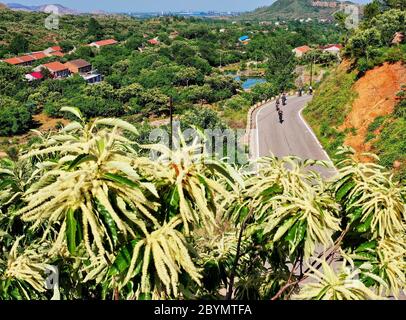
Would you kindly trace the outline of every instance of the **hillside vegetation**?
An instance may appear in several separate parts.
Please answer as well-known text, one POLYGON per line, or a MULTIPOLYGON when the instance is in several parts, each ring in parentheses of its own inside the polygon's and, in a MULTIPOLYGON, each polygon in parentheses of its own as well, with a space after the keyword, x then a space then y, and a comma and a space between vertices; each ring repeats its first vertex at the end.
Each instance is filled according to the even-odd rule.
MULTIPOLYGON (((316 19, 332 19, 333 14, 340 8, 320 7, 312 6, 313 0, 277 0, 272 5, 259 8, 249 13, 242 15, 239 19, 248 20, 258 20, 262 21, 273 20, 284 20, 305 19, 309 18, 316 19)), ((331 0, 326 0, 322 2, 332 2, 337 3, 337 1, 331 0)))
POLYGON ((398 175, 405 177, 406 172, 405 151, 405 134, 406 130, 404 114, 404 85, 406 81, 406 44, 391 44, 396 32, 404 32, 406 12, 398 9, 390 9, 376 14, 360 26, 348 39, 345 49, 347 60, 336 70, 327 77, 316 93, 314 98, 305 111, 306 117, 311 124, 328 153, 333 157, 338 145, 345 144, 354 148, 362 160, 371 159, 360 155, 365 152, 374 152, 380 156, 379 163, 394 170, 398 175))

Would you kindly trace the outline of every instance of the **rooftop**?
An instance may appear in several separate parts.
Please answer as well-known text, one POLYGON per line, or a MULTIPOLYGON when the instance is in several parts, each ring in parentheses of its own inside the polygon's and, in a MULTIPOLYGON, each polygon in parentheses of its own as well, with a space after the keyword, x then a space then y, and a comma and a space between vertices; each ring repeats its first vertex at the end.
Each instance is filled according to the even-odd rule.
POLYGON ((66 64, 72 65, 78 68, 81 68, 86 67, 91 65, 90 63, 83 59, 75 59, 77 60, 68 61, 66 64))
POLYGON ((42 59, 47 57, 44 52, 40 51, 42 52, 38 52, 32 53, 29 55, 31 56, 36 60, 42 59))
POLYGON ((17 58, 19 59, 23 62, 30 62, 35 60, 33 57, 29 56, 25 55, 27 56, 21 56, 17 58))
POLYGON ((4 59, 3 61, 10 64, 15 65, 17 65, 23 63, 23 61, 18 58, 14 57, 15 58, 4 59))
POLYGON ((108 40, 103 40, 94 42, 92 43, 93 45, 102 46, 117 44, 118 42, 116 40, 112 39, 106 39, 108 40))
POLYGON ((303 46, 301 46, 294 49, 297 51, 299 51, 304 53, 310 51, 311 49, 309 46, 305 45, 303 46))
POLYGON ((33 78, 38 79, 42 79, 43 77, 43 75, 39 72, 33 72, 28 75, 31 75, 33 78))
POLYGON ((69 69, 65 65, 59 62, 52 62, 50 63, 44 64, 43 66, 52 72, 56 72, 65 70, 69 69))
POLYGON ((48 49, 52 49, 52 51, 62 51, 62 48, 59 46, 53 46, 48 49))
POLYGON ((327 50, 325 49, 330 49, 335 47, 339 49, 341 49, 344 47, 340 44, 330 44, 328 45, 319 47, 322 49, 327 50))
POLYGON ((60 51, 55 51, 50 54, 53 56, 64 57, 64 54, 60 51))

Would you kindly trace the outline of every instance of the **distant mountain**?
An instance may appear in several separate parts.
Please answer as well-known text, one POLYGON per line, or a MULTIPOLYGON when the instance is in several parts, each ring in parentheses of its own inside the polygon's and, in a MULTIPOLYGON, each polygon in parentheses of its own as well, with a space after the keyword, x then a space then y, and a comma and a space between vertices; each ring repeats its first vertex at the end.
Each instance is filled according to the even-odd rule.
POLYGON ((248 20, 259 20, 263 21, 270 20, 282 20, 305 19, 309 18, 316 19, 331 19, 333 13, 339 10, 342 5, 347 4, 355 4, 349 1, 321 0, 277 0, 272 5, 259 8, 251 12, 241 15, 239 19, 248 20))
POLYGON ((17 3, 8 3, 7 5, 9 9, 17 11, 39 12, 50 12, 47 8, 49 9, 51 5, 52 6, 56 7, 58 10, 59 14, 65 15, 66 14, 71 14, 76 15, 82 13, 77 10, 68 8, 58 4, 52 4, 36 6, 30 6, 24 5, 17 3))
POLYGON ((0 4, 0 10, 6 9, 7 7, 5 4, 1 3, 0 4))

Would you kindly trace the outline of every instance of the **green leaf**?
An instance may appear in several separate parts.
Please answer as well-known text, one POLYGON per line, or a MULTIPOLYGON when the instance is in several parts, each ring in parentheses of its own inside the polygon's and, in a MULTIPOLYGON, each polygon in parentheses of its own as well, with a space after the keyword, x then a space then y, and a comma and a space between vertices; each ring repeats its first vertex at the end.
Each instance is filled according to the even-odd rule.
POLYGON ((69 252, 73 255, 76 253, 77 249, 76 241, 77 241, 76 237, 77 227, 77 222, 75 218, 75 211, 71 208, 67 211, 66 215, 67 229, 66 233, 67 239, 67 244, 69 252))
POLYGON ((67 112, 71 113, 76 116, 79 120, 83 120, 83 117, 81 112, 78 108, 74 107, 63 107, 59 110, 63 112, 67 112))
POLYGON ((293 227, 289 230, 288 234, 285 239, 289 242, 290 252, 291 255, 294 252, 296 248, 299 244, 304 238, 306 233, 307 227, 307 225, 305 221, 297 221, 293 227))
POLYGON ((95 156, 86 154, 81 154, 73 160, 69 166, 68 170, 71 170, 76 168, 81 164, 90 161, 97 161, 97 159, 95 156))
POLYGON ((355 251, 355 252, 370 251, 367 249, 375 249, 377 245, 377 241, 369 241, 371 242, 366 242, 360 245, 355 251))
POLYGON ((103 177, 104 178, 111 181, 127 186, 133 188, 140 188, 140 186, 139 184, 134 182, 131 180, 119 175, 110 173, 106 173, 103 177))
POLYGON ((104 150, 106 145, 106 140, 105 138, 101 138, 96 141, 96 146, 97 144, 98 151, 100 154, 105 151, 104 150))
POLYGON ((239 221, 241 222, 244 221, 247 216, 248 216, 249 212, 250 211, 248 207, 244 206, 240 209, 239 217, 239 221))
POLYGON ((260 196, 263 197, 268 198, 274 196, 283 192, 283 188, 277 184, 274 184, 274 185, 268 188, 261 192, 260 196))
POLYGON ((284 224, 278 229, 273 239, 274 242, 278 241, 278 240, 284 236, 284 235, 292 226, 297 220, 300 217, 298 216, 290 218, 286 220, 285 220, 284 224))
POLYGON ((152 300, 152 295, 149 293, 142 293, 140 294, 138 299, 141 300, 152 300))
POLYGON ((356 184, 355 181, 352 180, 344 184, 340 187, 336 193, 336 199, 338 202, 342 201, 342 200, 356 184))
POLYGON ((361 233, 363 233, 367 232, 370 228, 373 217, 373 216, 371 213, 370 215, 362 225, 357 226, 356 230, 361 233))
POLYGON ((221 165, 219 164, 215 161, 209 160, 205 160, 205 165, 212 171, 216 171, 225 177, 231 182, 240 184, 243 187, 244 183, 242 179, 239 175, 231 166, 227 166, 226 164, 221 165))
POLYGON ((107 226, 108 231, 111 238, 113 242, 114 247, 116 247, 118 243, 118 236, 117 227, 115 222, 108 211, 100 202, 96 200, 97 211, 100 213, 103 221, 107 226))
POLYGON ((362 208, 358 208, 354 210, 354 212, 349 215, 350 219, 350 223, 354 223, 353 222, 358 220, 362 215, 362 210, 363 212, 362 208))
POLYGON ((141 239, 132 240, 132 241, 126 245, 122 247, 109 271, 108 275, 117 275, 121 274, 127 270, 128 269, 131 262, 133 249, 139 241, 141 239))

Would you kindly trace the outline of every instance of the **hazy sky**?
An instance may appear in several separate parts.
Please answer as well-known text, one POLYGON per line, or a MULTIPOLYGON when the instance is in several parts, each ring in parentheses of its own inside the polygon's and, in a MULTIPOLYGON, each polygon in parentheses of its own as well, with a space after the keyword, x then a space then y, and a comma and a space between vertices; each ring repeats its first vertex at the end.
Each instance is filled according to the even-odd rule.
MULTIPOLYGON (((260 6, 269 5, 275 1, 271 0, 174 0, 99 0, 97 1, 71 0, 0 0, 0 2, 17 3, 25 5, 39 5, 53 3, 57 3, 73 9, 84 11, 104 10, 109 11, 132 11, 136 12, 157 11, 168 11, 197 10, 236 11, 241 11, 252 10, 260 6)), ((368 0, 352 0, 355 2, 364 3, 368 2, 368 0)))

